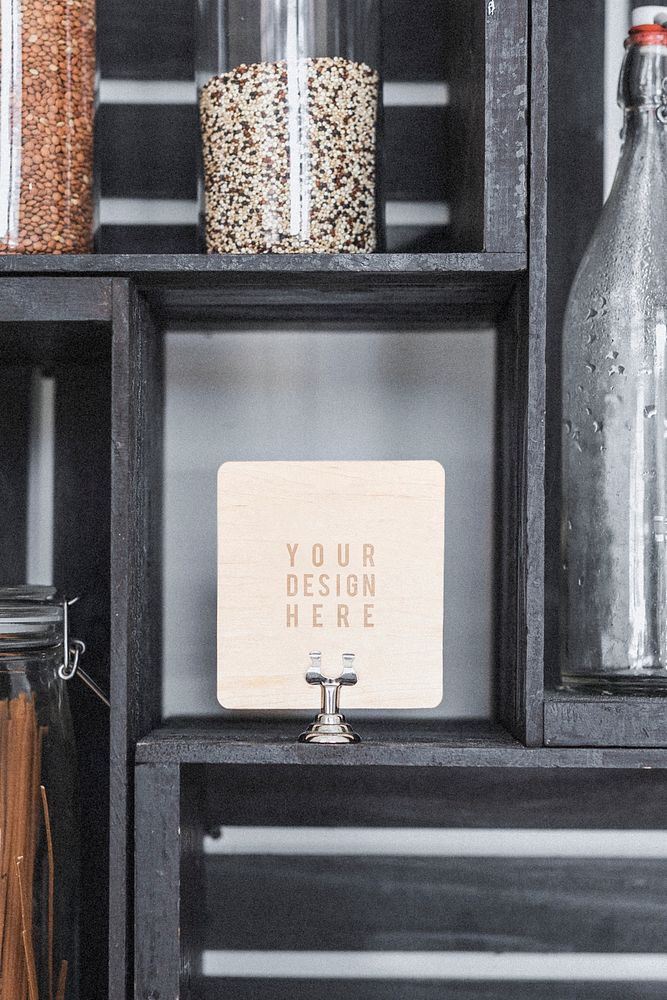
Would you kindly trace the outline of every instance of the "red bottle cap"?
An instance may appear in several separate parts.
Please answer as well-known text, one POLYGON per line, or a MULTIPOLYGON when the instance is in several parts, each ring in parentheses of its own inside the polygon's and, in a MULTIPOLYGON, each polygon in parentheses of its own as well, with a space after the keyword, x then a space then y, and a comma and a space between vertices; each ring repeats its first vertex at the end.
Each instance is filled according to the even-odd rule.
POLYGON ((625 43, 626 48, 632 45, 663 45, 667 46, 667 29, 661 25, 652 23, 633 26, 625 43))

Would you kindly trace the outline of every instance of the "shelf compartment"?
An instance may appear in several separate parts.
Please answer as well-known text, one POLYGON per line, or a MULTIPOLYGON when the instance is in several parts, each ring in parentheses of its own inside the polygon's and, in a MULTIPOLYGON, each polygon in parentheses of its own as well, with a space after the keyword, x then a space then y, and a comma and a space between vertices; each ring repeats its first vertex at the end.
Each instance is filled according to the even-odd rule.
MULTIPOLYGON (((400 202, 434 202, 449 209, 450 225, 426 227, 419 224, 389 227, 388 244, 391 249, 521 251, 526 249, 528 14, 525 0, 507 0, 502 4, 490 4, 485 0, 451 0, 447 5, 430 0, 411 5, 402 0, 388 0, 384 7, 384 76, 389 83, 446 83, 449 101, 440 107, 421 104, 405 107, 386 102, 384 113, 386 125, 381 185, 388 199, 400 202)), ((194 81, 194 18, 175 4, 166 5, 152 0, 139 8, 123 0, 100 12, 102 96, 98 125, 103 199, 132 199, 144 200, 167 199, 196 216, 196 171, 199 141, 194 85, 190 103, 182 104, 166 90, 162 103, 147 103, 139 93, 131 99, 131 81, 194 81), (105 98, 104 81, 127 81, 130 98, 119 104, 105 98)), ((138 214, 133 225, 116 224, 102 227, 99 249, 157 249, 162 243, 183 251, 195 249, 197 242, 195 225, 151 225, 148 211, 143 218, 138 214)))
MULTIPOLYGON (((84 278, 131 278, 138 290, 145 294, 159 323, 207 323, 269 320, 294 322, 321 317, 323 309, 331 309, 333 322, 394 319, 398 322, 425 320, 472 325, 492 322, 507 301, 516 282, 525 272, 526 254, 494 254, 288 255, 131 255, 49 256, 0 257, 0 278, 20 275, 33 280, 35 293, 28 295, 17 285, 13 285, 21 319, 30 320, 39 308, 67 316, 67 296, 72 294, 72 309, 77 310, 76 282, 84 278), (37 284, 37 276, 67 278, 73 285, 48 288, 37 284)), ((110 318, 110 284, 97 309, 107 308, 104 318, 110 318)), ((5 295, 12 310, 11 286, 7 285, 5 295)), ((89 305, 90 320, 97 317, 89 305)))
MULTIPOLYGON (((467 858, 464 852, 444 849, 441 856, 398 853, 386 856, 327 854, 327 826, 388 826, 409 836, 411 827, 487 829, 492 827, 558 829, 582 826, 613 831, 664 827, 664 813, 659 802, 667 779, 663 771, 492 768, 320 767, 211 764, 180 766, 174 762, 137 764, 135 983, 139 996, 218 996, 234 990, 236 981, 220 976, 228 950, 237 964, 248 951, 244 995, 258 996, 275 989, 272 974, 250 976, 253 950, 274 953, 297 946, 316 950, 453 952, 561 953, 564 963, 580 952, 660 953, 662 945, 654 914, 660 908, 664 865, 662 858, 592 857, 507 854, 467 858), (308 826, 322 833, 319 856, 295 853, 269 857, 253 852, 225 854, 223 833, 220 852, 205 837, 219 826, 250 826, 259 819, 266 828, 308 826), (335 883, 335 913, 325 906, 335 883), (646 884, 655 888, 647 899, 646 884)), ((486 996, 516 996, 517 983, 495 980, 486 996)), ((386 982, 384 996, 405 996, 406 980, 386 982)), ((550 984, 540 983, 525 997, 549 997, 550 984)), ((459 996, 472 998, 479 983, 466 982, 459 996)), ((605 997, 613 996, 614 985, 605 982, 605 997)), ((378 984, 370 978, 362 987, 373 990, 378 984)), ((315 994, 329 984, 315 983, 315 994)), ((293 990, 305 985, 292 980, 293 990)))

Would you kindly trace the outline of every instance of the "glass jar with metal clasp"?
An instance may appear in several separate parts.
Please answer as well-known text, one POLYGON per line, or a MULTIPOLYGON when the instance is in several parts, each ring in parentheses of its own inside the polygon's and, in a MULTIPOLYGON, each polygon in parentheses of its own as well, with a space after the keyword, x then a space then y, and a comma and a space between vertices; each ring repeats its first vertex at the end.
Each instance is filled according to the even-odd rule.
POLYGON ((0 1000, 77 1000, 78 950, 77 946, 79 825, 78 821, 76 755, 66 682, 77 673, 106 701, 101 691, 80 669, 79 660, 85 649, 83 641, 69 637, 69 602, 59 600, 53 587, 15 587, 0 590, 0 1000))

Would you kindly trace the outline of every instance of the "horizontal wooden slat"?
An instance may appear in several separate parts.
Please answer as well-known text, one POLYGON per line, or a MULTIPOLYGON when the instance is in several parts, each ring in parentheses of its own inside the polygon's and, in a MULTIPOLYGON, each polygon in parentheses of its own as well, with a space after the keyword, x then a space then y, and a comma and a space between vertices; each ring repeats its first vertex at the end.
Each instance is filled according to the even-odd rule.
POLYGON ((194 74, 194 55, 195 15, 196 5, 183 0, 142 0, 141 4, 129 0, 107 0, 97 7, 100 70, 102 75, 112 78, 145 79, 192 79, 194 74))
POLYGON ((667 860, 635 860, 466 858, 225 856, 208 856, 204 865, 206 902, 201 929, 204 950, 325 950, 398 951, 585 952, 660 953, 664 950, 664 924, 667 919, 667 860))
POLYGON ((563 768, 497 768, 313 767, 266 767, 241 764, 230 766, 197 766, 184 768, 186 794, 195 795, 201 787, 205 795, 205 827, 214 830, 223 825, 325 826, 568 829, 665 829, 667 823, 664 804, 667 793, 667 773, 659 771, 602 769, 578 770, 563 768))
POLYGON ((665 1000, 665 983, 617 983, 489 982, 428 982, 424 981, 286 980, 218 979, 198 979, 193 985, 194 995, 200 1000, 220 1000, 227 997, 237 1000, 310 1000, 317 997, 329 1000, 665 1000))
MULTIPOLYGON (((101 174, 102 197, 195 199, 197 193, 199 127, 196 105, 148 105, 108 104, 100 107, 97 129, 101 174)), ((383 159, 383 188, 386 199, 439 201, 446 199, 445 175, 447 158, 456 157, 457 151, 447 147, 446 135, 448 108, 391 107, 385 110, 385 135, 383 159)))
MULTIPOLYGON (((97 247, 99 252, 109 254, 186 254, 198 252, 199 237, 196 226, 150 225, 102 225, 98 236, 97 247)), ((446 227, 390 226, 386 234, 387 252, 416 253, 441 252, 449 247, 449 235, 446 227)))
MULTIPOLYGON (((111 319, 111 281, 104 278, 71 278, 29 277, 17 281, 9 277, 0 277, 0 324, 28 322, 32 323, 47 322, 58 323, 103 322, 111 319)), ((11 272, 19 262, 17 257, 10 256, 5 258, 5 272, 11 272)), ((62 261, 63 257, 58 255, 57 260, 62 261)))
POLYGON ((98 155, 101 166, 101 193, 103 197, 196 199, 197 193, 198 161, 198 113, 195 105, 102 105, 98 113, 97 130, 98 155))
POLYGON ((191 255, 42 255, 0 256, 0 278, 6 275, 55 275, 59 276, 92 275, 139 276, 144 284, 195 284, 203 280, 209 282, 243 275, 244 284, 269 277, 277 282, 277 289, 302 281, 326 279, 341 284, 361 279, 368 283, 410 286, 416 283, 426 287, 444 286, 453 278, 465 277, 482 285, 492 285, 500 279, 515 278, 526 271, 526 254, 496 253, 455 253, 429 254, 360 254, 338 255, 331 254, 191 255))
POLYGON ((610 695, 559 694, 548 697, 544 706, 545 743, 552 746, 582 746, 605 747, 615 746, 642 747, 667 746, 667 713, 662 699, 653 697, 621 697, 610 695))
MULTIPOLYGON (((232 720, 214 717, 209 719, 185 719, 149 734, 138 745, 138 758, 145 762, 177 761, 184 763, 254 764, 340 766, 347 768, 376 766, 437 767, 599 768, 606 767, 626 768, 667 767, 667 749, 610 749, 526 748, 499 726, 466 720, 416 720, 410 723, 375 719, 360 726, 362 742, 351 749, 331 749, 322 754, 317 746, 297 744, 289 732, 298 732, 299 718, 281 723, 250 718, 232 720)), ((396 288, 375 286, 366 299, 367 305, 382 310, 380 298, 384 290, 384 309, 375 318, 389 322, 391 316, 405 318, 406 299, 409 306, 414 288, 407 285, 396 288)), ((314 305, 313 296, 339 310, 338 315, 346 315, 353 305, 355 291, 360 297, 362 290, 349 287, 329 298, 325 284, 289 299, 286 320, 291 309, 299 315, 301 306, 314 305)), ((242 308, 235 289, 218 288, 215 293, 205 289, 199 301, 200 316, 208 308, 242 308)), ((427 313, 438 309, 438 295, 420 291, 424 319, 427 313)), ((453 282, 448 308, 464 301, 465 285, 453 282)), ((174 316, 178 311, 178 293, 167 292, 162 299, 174 316)), ((270 294, 262 301, 262 286, 255 289, 257 308, 272 306, 270 294)), ((273 295, 274 316, 281 316, 281 310, 273 295)), ((246 283, 244 289, 246 311, 250 289, 246 283)), ((183 304, 192 303, 191 295, 183 304)))
MULTIPOLYGON (((101 70, 103 75, 111 78, 142 79, 191 79, 194 72, 194 5, 182 0, 144 0, 139 4, 131 0, 111 0, 99 5, 98 16, 101 70)), ((392 80, 441 80, 445 68, 445 39, 452 26, 447 23, 447 6, 438 0, 424 0, 407 6, 404 0, 385 0, 383 41, 385 77, 392 80)), ((480 62, 483 57, 483 39, 480 39, 480 62)), ((484 0, 474 0, 482 5, 484 0)))
POLYGON ((198 252, 198 232, 195 226, 147 225, 105 225, 100 228, 97 245, 98 251, 105 254, 191 254, 198 252))

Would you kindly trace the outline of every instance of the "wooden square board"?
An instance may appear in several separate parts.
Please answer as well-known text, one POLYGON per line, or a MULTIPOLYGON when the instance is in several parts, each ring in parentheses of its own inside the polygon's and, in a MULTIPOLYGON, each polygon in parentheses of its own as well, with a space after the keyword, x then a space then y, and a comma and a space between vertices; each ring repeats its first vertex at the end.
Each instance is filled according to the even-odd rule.
POLYGON ((323 672, 338 676, 343 652, 355 652, 359 683, 343 690, 342 708, 399 709, 435 707, 442 699, 442 647, 444 556, 444 469, 435 461, 347 462, 232 462, 221 465, 218 475, 218 699, 228 709, 272 710, 318 708, 319 689, 305 684, 310 651, 321 651, 323 672))

